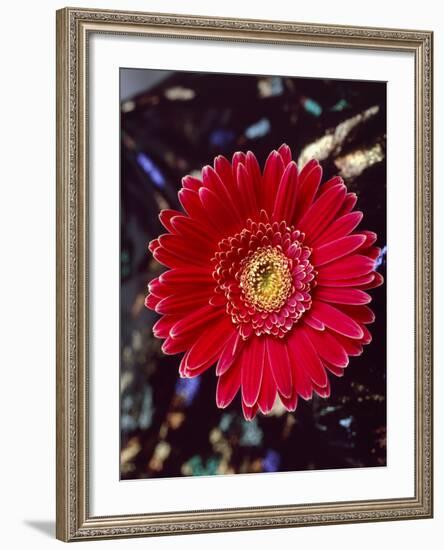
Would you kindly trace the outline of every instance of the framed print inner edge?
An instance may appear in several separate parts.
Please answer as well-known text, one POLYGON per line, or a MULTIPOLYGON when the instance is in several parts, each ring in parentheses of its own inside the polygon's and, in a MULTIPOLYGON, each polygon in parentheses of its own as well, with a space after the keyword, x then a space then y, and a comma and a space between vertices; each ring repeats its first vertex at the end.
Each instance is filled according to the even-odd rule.
POLYGON ((432 32, 200 17, 182 15, 150 14, 66 8, 57 12, 57 396, 57 430, 56 529, 58 538, 65 541, 101 538, 222 531, 431 517, 433 512, 432 469, 432 44, 432 32), (90 32, 183 38, 371 49, 412 52, 415 58, 415 347, 415 493, 413 498, 242 508, 98 517, 90 516, 88 501, 88 196, 88 159, 87 52, 88 36, 90 32))

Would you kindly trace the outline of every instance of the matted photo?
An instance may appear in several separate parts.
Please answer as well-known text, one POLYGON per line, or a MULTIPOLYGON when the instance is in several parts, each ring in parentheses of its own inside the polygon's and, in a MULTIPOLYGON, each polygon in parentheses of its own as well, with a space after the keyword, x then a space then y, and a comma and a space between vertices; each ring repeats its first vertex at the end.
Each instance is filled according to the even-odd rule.
POLYGON ((121 68, 120 77, 120 472, 120 480, 380 467, 386 466, 386 286, 389 255, 386 244, 386 82, 121 68))

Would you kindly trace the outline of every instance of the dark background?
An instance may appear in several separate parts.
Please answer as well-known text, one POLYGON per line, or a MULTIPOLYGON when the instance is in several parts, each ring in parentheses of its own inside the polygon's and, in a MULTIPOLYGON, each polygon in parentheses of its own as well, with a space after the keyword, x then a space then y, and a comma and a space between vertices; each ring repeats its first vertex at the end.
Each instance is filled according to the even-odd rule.
POLYGON ((321 159, 325 179, 337 174, 342 175, 349 189, 358 195, 357 208, 365 212, 361 228, 378 232, 378 244, 384 251, 378 261, 380 272, 386 277, 386 154, 386 84, 379 82, 369 82, 121 69, 121 241, 121 479, 335 468, 382 466, 386 465, 386 314, 385 285, 371 291, 376 321, 370 328, 374 341, 365 347, 361 357, 352 357, 343 378, 330 377, 332 391, 329 399, 315 397, 310 402, 300 401, 294 414, 277 407, 270 416, 259 415, 250 423, 243 419, 239 397, 225 410, 218 409, 215 403, 216 375, 213 367, 196 379, 179 379, 178 367, 182 355, 166 356, 161 352, 162 341, 152 337, 152 326, 159 316, 143 307, 148 282, 164 270, 147 251, 148 242, 164 231, 157 218, 162 208, 180 208, 177 198, 181 177, 199 170, 219 153, 229 157, 237 150, 253 150, 262 166, 270 151, 285 142, 292 148, 295 159, 309 154, 303 148, 317 141, 316 156, 321 159))

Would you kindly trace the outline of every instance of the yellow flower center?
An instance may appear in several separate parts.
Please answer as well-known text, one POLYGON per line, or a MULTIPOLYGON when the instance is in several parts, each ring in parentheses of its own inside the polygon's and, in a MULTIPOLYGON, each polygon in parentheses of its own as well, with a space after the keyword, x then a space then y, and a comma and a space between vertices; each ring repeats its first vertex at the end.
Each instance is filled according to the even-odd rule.
POLYGON ((292 280, 288 258, 277 248, 269 246, 257 249, 254 254, 247 258, 242 270, 240 277, 240 286, 243 292, 245 299, 256 309, 260 311, 270 312, 280 309, 288 297, 292 289, 292 280))

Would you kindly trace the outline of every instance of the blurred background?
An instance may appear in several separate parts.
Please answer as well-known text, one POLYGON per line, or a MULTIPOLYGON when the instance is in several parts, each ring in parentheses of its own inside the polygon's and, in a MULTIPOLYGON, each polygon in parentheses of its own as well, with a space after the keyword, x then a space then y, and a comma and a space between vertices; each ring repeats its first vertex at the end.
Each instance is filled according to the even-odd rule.
POLYGON ((301 164, 314 157, 322 163, 325 179, 337 174, 343 177, 349 189, 358 195, 357 208, 365 213, 361 228, 377 232, 382 254, 377 260, 378 270, 386 277, 386 86, 384 82, 369 82, 129 69, 120 69, 121 123, 121 279, 120 312, 121 354, 120 385, 121 479, 385 466, 386 462, 386 312, 385 285, 371 291, 376 320, 370 327, 374 341, 364 348, 363 356, 351 358, 343 379, 330 375, 332 390, 329 399, 315 397, 309 402, 300 400, 296 412, 289 413, 277 405, 269 416, 258 415, 251 423, 243 419, 239 397, 225 410, 217 409, 215 402, 216 376, 213 368, 195 379, 179 379, 178 366, 182 355, 166 356, 161 352, 162 340, 153 338, 152 327, 158 316, 144 307, 148 282, 165 269, 153 259, 147 248, 149 241, 165 231, 158 220, 158 212, 164 208, 181 209, 176 195, 185 174, 199 175, 201 168, 219 154, 229 157, 237 150, 253 150, 262 166, 269 152, 284 142, 292 148, 294 156, 301 164))

